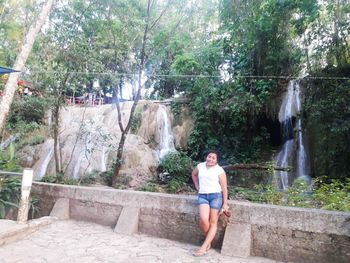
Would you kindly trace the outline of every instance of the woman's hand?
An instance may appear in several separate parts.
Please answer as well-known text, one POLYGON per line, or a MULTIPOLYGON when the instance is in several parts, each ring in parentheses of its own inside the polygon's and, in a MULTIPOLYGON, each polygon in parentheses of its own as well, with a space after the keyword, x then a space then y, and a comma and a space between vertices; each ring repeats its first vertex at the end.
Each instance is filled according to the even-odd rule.
POLYGON ((229 210, 229 206, 227 204, 223 204, 222 208, 220 212, 221 215, 222 213, 226 215, 228 217, 232 216, 231 215, 231 212, 229 210))
POLYGON ((229 206, 227 204, 223 204, 222 209, 223 212, 225 212, 229 211, 229 206))

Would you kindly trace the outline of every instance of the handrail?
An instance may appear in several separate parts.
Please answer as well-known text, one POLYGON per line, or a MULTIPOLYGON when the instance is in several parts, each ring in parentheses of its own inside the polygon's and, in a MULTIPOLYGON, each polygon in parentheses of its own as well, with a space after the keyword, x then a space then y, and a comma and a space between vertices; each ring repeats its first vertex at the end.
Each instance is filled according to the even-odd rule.
POLYGON ((22 173, 18 172, 12 172, 4 171, 0 170, 0 175, 9 176, 23 176, 23 171, 22 173))
POLYGON ((17 222, 22 224, 26 223, 28 219, 29 205, 29 200, 30 194, 33 178, 33 170, 29 168, 25 168, 22 173, 14 172, 0 171, 0 175, 11 176, 20 176, 22 177, 21 190, 21 197, 19 205, 18 213, 17 218, 17 222))

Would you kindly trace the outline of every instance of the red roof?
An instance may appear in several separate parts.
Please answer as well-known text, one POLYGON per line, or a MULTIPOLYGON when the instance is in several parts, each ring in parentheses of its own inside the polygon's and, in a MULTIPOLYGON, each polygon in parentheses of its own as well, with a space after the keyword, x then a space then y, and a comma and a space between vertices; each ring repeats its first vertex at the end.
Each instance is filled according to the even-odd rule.
POLYGON ((17 83, 17 85, 24 86, 29 86, 33 83, 25 81, 21 80, 20 79, 17 83))

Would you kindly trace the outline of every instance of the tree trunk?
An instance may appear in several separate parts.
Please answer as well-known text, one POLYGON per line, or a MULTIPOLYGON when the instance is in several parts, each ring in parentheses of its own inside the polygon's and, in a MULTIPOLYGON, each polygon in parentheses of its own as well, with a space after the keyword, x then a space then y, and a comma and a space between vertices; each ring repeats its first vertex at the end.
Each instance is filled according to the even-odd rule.
POLYGON ((56 174, 61 172, 60 170, 60 166, 59 150, 59 115, 60 107, 59 102, 57 102, 53 110, 53 117, 54 121, 53 128, 54 146, 54 150, 55 166, 56 174))
POLYGON ((148 0, 146 23, 144 31, 141 50, 140 54, 140 61, 138 75, 138 88, 134 98, 134 102, 131 109, 129 119, 127 125, 124 129, 121 119, 121 114, 118 99, 117 101, 118 121, 119 127, 122 133, 118 148, 117 156, 117 160, 115 164, 114 171, 112 177, 112 186, 115 186, 119 172, 121 168, 124 145, 126 140, 127 135, 134 117, 134 113, 137 105, 140 98, 141 92, 141 81, 142 73, 144 69, 145 59, 145 51, 146 43, 149 27, 150 12, 151 4, 151 0, 148 0))
MULTIPOLYGON (((258 164, 237 164, 233 165, 230 165, 222 166, 223 169, 227 171, 230 170, 235 170, 250 169, 263 170, 267 170, 271 168, 271 167, 262 165, 258 164)), ((290 171, 290 168, 288 167, 272 167, 274 170, 286 171, 290 171)))
MULTIPOLYGON (((38 18, 37 22, 33 25, 31 27, 28 32, 26 36, 25 41, 20 52, 17 57, 15 62, 13 68, 17 70, 22 71, 25 64, 30 53, 32 49, 33 44, 38 33, 42 27, 50 13, 51 10, 56 0, 47 0, 42 9, 38 18)), ((17 82, 20 75, 20 72, 16 73, 11 73, 7 82, 4 90, 4 94, 0 104, 0 132, 4 128, 5 122, 12 103, 15 92, 17 86, 17 82)))

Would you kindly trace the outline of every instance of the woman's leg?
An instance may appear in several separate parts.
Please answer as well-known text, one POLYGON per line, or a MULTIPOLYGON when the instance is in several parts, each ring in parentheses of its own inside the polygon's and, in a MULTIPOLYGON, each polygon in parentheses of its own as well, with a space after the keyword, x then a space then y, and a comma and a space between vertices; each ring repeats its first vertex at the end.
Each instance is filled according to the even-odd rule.
POLYGON ((216 234, 218 226, 219 212, 219 210, 215 209, 210 209, 209 222, 209 228, 206 234, 206 237, 204 242, 200 248, 197 252, 200 253, 205 252, 211 247, 211 243, 213 240, 216 234))
POLYGON ((209 204, 202 204, 200 205, 199 206, 199 224, 200 228, 206 236, 209 229, 210 224, 209 220, 210 216, 210 209, 209 204))

